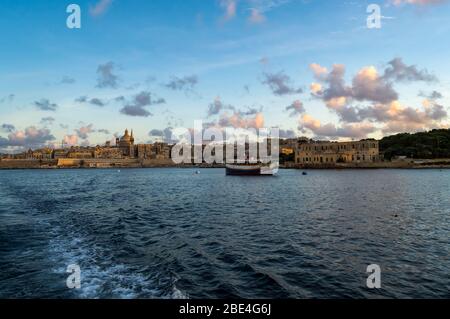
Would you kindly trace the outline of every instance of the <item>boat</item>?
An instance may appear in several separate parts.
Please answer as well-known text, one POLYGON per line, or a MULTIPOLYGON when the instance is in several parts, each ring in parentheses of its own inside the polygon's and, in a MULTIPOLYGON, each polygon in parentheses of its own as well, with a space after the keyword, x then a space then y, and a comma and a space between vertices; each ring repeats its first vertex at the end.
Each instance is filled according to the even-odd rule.
POLYGON ((226 175, 235 176, 272 176, 278 173, 278 169, 279 167, 278 163, 274 163, 270 164, 226 164, 226 175))

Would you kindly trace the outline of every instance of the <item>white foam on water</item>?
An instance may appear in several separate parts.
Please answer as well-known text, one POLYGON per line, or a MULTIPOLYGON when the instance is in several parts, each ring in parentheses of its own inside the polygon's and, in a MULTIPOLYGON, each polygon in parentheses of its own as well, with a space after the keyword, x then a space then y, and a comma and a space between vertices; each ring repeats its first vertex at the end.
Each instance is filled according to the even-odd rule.
MULTIPOLYGON (((188 296, 177 288, 173 280, 161 273, 152 273, 148 274, 134 271, 124 264, 115 264, 110 261, 106 250, 94 245, 90 245, 87 241, 79 237, 72 237, 68 233, 67 236, 57 235, 50 242, 49 248, 51 259, 55 266, 53 272, 69 276, 70 274, 66 272, 67 266, 74 264, 79 265, 81 269, 81 288, 74 291, 79 298, 93 299, 104 298, 116 298, 123 299, 146 298, 181 299, 188 299, 188 296)), ((58 232, 59 228, 53 231, 58 232)))

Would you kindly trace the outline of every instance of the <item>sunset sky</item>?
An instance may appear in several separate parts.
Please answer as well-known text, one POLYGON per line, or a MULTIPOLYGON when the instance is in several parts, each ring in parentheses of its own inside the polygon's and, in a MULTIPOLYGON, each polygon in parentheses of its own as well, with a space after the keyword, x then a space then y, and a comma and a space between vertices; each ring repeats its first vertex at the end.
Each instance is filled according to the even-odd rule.
POLYGON ((143 143, 167 137, 174 127, 193 127, 195 120, 203 120, 206 126, 229 127, 280 127, 283 137, 306 136, 319 139, 348 140, 449 127, 450 81, 450 1, 440 0, 108 0, 35 1, 22 0, 1 0, 0 9, 0 152, 18 152, 30 147, 57 146, 64 140, 69 145, 99 145, 128 129, 134 129, 136 142, 143 143), (366 7, 372 3, 381 5, 382 29, 368 29, 366 7), (81 29, 68 29, 66 7, 74 2, 81 7, 81 29))

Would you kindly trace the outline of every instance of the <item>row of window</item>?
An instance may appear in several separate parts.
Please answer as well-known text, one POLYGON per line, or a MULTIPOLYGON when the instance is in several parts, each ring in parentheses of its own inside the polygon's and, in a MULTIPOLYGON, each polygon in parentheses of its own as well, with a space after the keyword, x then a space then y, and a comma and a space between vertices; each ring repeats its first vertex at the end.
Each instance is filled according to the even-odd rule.
POLYGON ((314 150, 317 151, 322 150, 320 151, 333 150, 346 150, 353 149, 351 150, 358 149, 358 148, 362 149, 377 148, 376 143, 372 143, 368 144, 344 144, 324 145, 320 145, 310 146, 304 145, 299 148, 304 151, 310 151, 314 150))
MULTIPOLYGON (((342 162, 346 162, 350 159, 345 157, 341 157, 335 161, 335 157, 330 157, 318 156, 316 157, 309 157, 297 158, 297 162, 298 164, 303 163, 329 163, 342 162)), ((362 156, 356 155, 358 156, 352 155, 351 157, 351 161, 371 161, 375 160, 376 157, 362 155, 362 156)))

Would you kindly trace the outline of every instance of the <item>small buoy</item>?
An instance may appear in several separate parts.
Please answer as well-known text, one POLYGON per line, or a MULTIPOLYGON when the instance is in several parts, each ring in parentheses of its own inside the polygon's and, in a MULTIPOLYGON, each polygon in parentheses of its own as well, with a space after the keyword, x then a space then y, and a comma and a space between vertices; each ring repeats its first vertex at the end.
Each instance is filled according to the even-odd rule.
POLYGON ((116 172, 120 173, 122 171, 119 170, 116 172))
POLYGON ((302 172, 302 175, 306 176, 307 174, 307 172, 302 172))
POLYGON ((198 170, 194 173, 196 174, 200 174, 200 171, 198 170))

